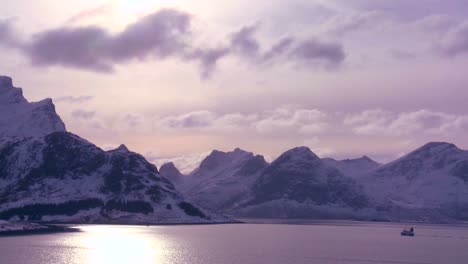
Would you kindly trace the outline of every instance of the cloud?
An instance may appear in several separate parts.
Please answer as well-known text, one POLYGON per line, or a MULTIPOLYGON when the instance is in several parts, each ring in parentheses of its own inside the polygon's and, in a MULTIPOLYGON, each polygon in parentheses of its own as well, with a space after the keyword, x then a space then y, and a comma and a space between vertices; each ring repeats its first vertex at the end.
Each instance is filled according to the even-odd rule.
POLYGON ((407 136, 420 134, 439 135, 453 133, 462 133, 466 132, 468 116, 464 115, 457 115, 434 111, 426 110, 420 110, 412 112, 408 112, 396 113, 379 109, 367 110, 357 114, 349 114, 344 120, 344 124, 350 126, 353 132, 357 134, 364 135, 400 136, 407 136))
POLYGON ((203 128, 212 126, 217 116, 213 113, 209 111, 197 111, 175 116, 169 116, 162 119, 157 123, 162 127, 169 129, 176 129, 181 128, 185 129, 196 128, 203 128))
POLYGON ((38 66, 48 66, 59 65, 67 67, 86 69, 101 72, 113 72, 113 66, 109 52, 111 44, 111 38, 105 30, 95 27, 86 27, 82 28, 61 28, 40 33, 34 36, 32 42, 25 47, 25 51, 30 58, 33 65, 38 66))
POLYGON ((413 23, 413 26, 424 31, 429 32, 434 32, 438 33, 445 32, 452 27, 457 24, 457 20, 452 17, 452 16, 441 14, 437 14, 433 15, 429 15, 418 20, 413 23))
POLYGON ((438 13, 447 14, 451 14, 456 16, 461 15, 465 15, 468 10, 468 7, 465 0, 452 0, 448 1, 434 0, 414 1, 402 0, 394 0, 390 1, 380 0, 347 0, 345 1, 334 1, 341 4, 350 6, 354 9, 384 11, 401 20, 418 18, 438 13))
POLYGON ((290 60, 297 62, 303 63, 308 66, 315 66, 319 65, 330 66, 335 66, 339 64, 344 60, 346 56, 342 46, 337 43, 328 42, 323 42, 313 38, 302 41, 299 41, 295 38, 290 36, 281 38, 264 52, 255 35, 258 29, 258 25, 244 27, 231 35, 230 42, 230 49, 232 53, 238 54, 243 57, 256 64, 261 64, 274 61, 279 62, 284 62, 290 60))
POLYGON ((256 59, 260 51, 260 45, 256 39, 254 35, 257 30, 257 25, 252 26, 248 26, 241 28, 238 32, 234 32, 231 36, 231 49, 242 56, 252 59, 256 59))
POLYGON ((267 62, 281 56, 286 53, 286 51, 290 48, 294 41, 295 40, 291 37, 285 37, 281 39, 275 44, 262 56, 262 60, 266 62, 267 62))
POLYGON ((256 133, 264 135, 272 135, 274 136, 288 134, 295 134, 304 136, 317 134, 323 132, 328 126, 326 113, 313 109, 305 109, 294 106, 285 106, 269 111, 264 111, 260 113, 250 114, 232 113, 220 114, 210 111, 196 111, 178 115, 172 115, 159 118, 155 121, 158 127, 166 131, 194 130, 201 131, 222 131, 226 132, 241 131, 249 131, 249 133, 256 133))
POLYGON ((163 9, 127 26, 122 32, 112 35, 104 29, 95 26, 71 28, 65 27, 41 32, 33 36, 32 41, 23 47, 34 65, 45 66, 58 65, 83 69, 88 69, 99 72, 112 72, 115 63, 120 63, 135 59, 143 60, 151 56, 162 59, 172 56, 181 56, 186 46, 184 38, 189 34, 190 16, 186 13, 169 9, 163 9))
POLYGON ((169 9, 164 9, 145 17, 135 23, 131 24, 121 33, 114 37, 112 45, 112 55, 115 60, 120 61, 124 61, 135 58, 144 59, 151 55, 161 59, 170 56, 177 56, 181 55, 187 46, 185 38, 189 35, 191 16, 187 13, 181 11, 169 9))
MULTIPOLYGON (((290 60, 312 66, 316 66, 322 64, 326 66, 335 66, 343 61, 346 56, 340 43, 325 43, 313 38, 302 42, 291 36, 285 37, 272 41, 272 45, 263 49, 257 38, 259 25, 245 26, 239 30, 231 33, 226 33, 226 39, 220 40, 217 46, 201 46, 195 43, 202 34, 192 28, 194 17, 188 13, 174 9, 162 9, 130 24, 120 32, 114 33, 104 28, 97 26, 74 26, 69 23, 65 26, 39 32, 33 35, 26 41, 16 41, 10 23, 0 21, 0 43, 19 50, 30 59, 32 65, 40 67, 58 66, 102 73, 114 73, 115 65, 137 60, 141 61, 154 60, 176 59, 185 62, 195 62, 200 68, 200 74, 203 79, 210 78, 215 70, 219 61, 228 56, 235 56, 244 62, 258 66, 273 62, 278 63, 286 63, 290 60)), ((71 22, 104 11, 104 6, 91 10, 85 11, 71 18, 71 22)))
POLYGON ((364 11, 366 12, 354 13, 341 13, 334 16, 326 22, 324 26, 327 32, 336 36, 342 36, 350 32, 355 31, 362 29, 368 29, 376 25, 378 20, 382 18, 383 16, 382 12, 374 11, 364 11))
POLYGON ((144 119, 142 116, 134 114, 128 114, 123 117, 123 121, 126 125, 126 128, 130 129, 134 129, 139 127, 144 123, 144 119))
POLYGON ((72 117, 82 119, 88 120, 92 119, 95 115, 96 114, 95 111, 94 111, 76 110, 71 113, 72 117))
POLYGON ((109 4, 104 4, 106 5, 101 5, 90 9, 84 10, 74 15, 68 19, 66 23, 72 24, 84 19, 102 14, 107 12, 111 9, 111 5, 109 4))
POLYGON ((253 124, 258 132, 264 134, 270 134, 279 135, 291 133, 310 134, 314 134, 323 132, 327 125, 327 114, 321 111, 314 109, 303 109, 290 106, 286 106, 274 110, 265 114, 253 124))
POLYGON ((19 41, 17 37, 16 33, 12 26, 12 19, 6 19, 4 20, 0 19, 0 46, 10 47, 14 47, 18 45, 19 41))
POLYGON ((229 48, 223 47, 216 48, 196 49, 186 57, 190 60, 198 60, 200 65, 201 71, 201 76, 204 80, 210 78, 214 71, 219 60, 228 55, 230 51, 229 48))
POLYGON ((334 149, 327 147, 325 147, 321 146, 320 141, 318 137, 314 137, 304 140, 303 144, 308 147, 316 154, 320 157, 328 157, 328 156, 336 153, 334 149))
POLYGON ((339 64, 344 60, 346 56, 342 46, 336 43, 329 43, 321 42, 315 39, 311 39, 298 44, 290 54, 292 57, 309 65, 313 65, 319 63, 323 63, 327 66, 335 66, 339 64))
POLYGON ((54 102, 59 103, 61 103, 80 104, 91 100, 95 97, 91 96, 61 96, 63 97, 58 97, 54 99, 54 102))
POLYGON ((448 31, 442 39, 437 45, 439 50, 445 55, 450 56, 455 56, 468 53, 468 20, 461 23, 455 27, 448 31))

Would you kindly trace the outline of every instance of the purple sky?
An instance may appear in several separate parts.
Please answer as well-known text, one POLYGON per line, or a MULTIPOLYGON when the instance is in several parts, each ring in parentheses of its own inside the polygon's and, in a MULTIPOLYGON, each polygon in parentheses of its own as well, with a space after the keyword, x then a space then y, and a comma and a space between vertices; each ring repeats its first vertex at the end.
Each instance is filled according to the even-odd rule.
POLYGON ((25 95, 31 100, 52 97, 69 130, 86 138, 105 148, 111 148, 122 143, 154 160, 165 158, 194 161, 212 149, 231 150, 237 147, 263 154, 271 159, 292 146, 306 145, 320 155, 344 158, 368 155, 380 161, 391 160, 429 141, 449 141, 468 149, 468 73, 468 4, 461 0, 425 0, 417 1, 395 0, 317 0, 267 1, 202 1, 128 1, 81 1, 72 5, 46 0, 35 3, 24 0, 4 2, 0 11, 0 74, 12 76, 16 85, 24 88, 25 95))

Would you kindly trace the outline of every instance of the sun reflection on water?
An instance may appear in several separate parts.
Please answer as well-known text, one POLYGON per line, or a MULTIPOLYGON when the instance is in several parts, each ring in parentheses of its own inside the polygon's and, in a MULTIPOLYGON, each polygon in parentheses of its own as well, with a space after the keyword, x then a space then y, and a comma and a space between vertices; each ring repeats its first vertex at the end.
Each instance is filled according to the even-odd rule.
POLYGON ((81 263, 98 264, 125 264, 130 263, 147 264, 161 263, 158 257, 162 248, 163 241, 159 242, 145 235, 135 232, 131 228, 115 226, 85 226, 79 228, 89 234, 83 237, 80 243, 88 252, 86 261, 81 263))

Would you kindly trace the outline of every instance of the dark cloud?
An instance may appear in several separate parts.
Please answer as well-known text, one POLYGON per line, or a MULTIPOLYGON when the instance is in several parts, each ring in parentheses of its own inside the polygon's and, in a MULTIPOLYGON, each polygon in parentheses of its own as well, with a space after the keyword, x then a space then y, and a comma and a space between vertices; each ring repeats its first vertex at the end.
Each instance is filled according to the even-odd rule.
MULTIPOLYGON (((129 25, 119 33, 112 33, 105 29, 97 26, 75 27, 68 26, 40 32, 33 35, 29 41, 23 42, 11 42, 13 34, 9 23, 0 22, 0 43, 9 43, 10 47, 16 48, 29 57, 32 65, 45 67, 50 66, 60 66, 104 73, 113 72, 116 64, 122 64, 132 60, 146 60, 150 59, 161 60, 173 58, 188 62, 196 62, 200 67, 201 77, 205 79, 210 77, 221 59, 229 55, 237 57, 251 64, 261 65, 271 62, 282 62, 289 59, 305 61, 319 60, 331 62, 335 64, 340 63, 344 58, 344 52, 339 44, 327 44, 314 41, 303 43, 297 43, 293 37, 286 37, 278 40, 270 47, 263 49, 257 39, 258 24, 244 27, 237 31, 227 35, 227 44, 213 47, 197 46, 194 41, 195 37, 191 29, 192 16, 187 13, 172 9, 163 9, 139 20, 129 25)), ((87 16, 87 12, 77 17, 87 16)), ((99 9, 90 13, 103 11, 99 9)))
POLYGON ((32 40, 25 48, 34 65, 58 65, 86 69, 101 72, 111 72, 115 63, 123 62, 133 59, 143 60, 149 56, 154 56, 161 59, 171 56, 180 56, 186 46, 184 39, 188 33, 190 22, 190 15, 174 10, 165 9, 145 17, 136 23, 131 24, 123 31, 116 35, 112 35, 104 29, 97 27, 61 28, 43 32, 35 35, 32 40))
POLYGON ((13 47, 17 45, 18 41, 17 37, 13 29, 11 19, 1 20, 0 18, 0 46, 13 47))
POLYGON ((231 49, 235 52, 241 55, 246 57, 253 58, 257 57, 260 49, 260 45, 254 36, 257 30, 257 25, 252 26, 247 26, 242 28, 237 32, 233 33, 231 36, 231 49))
POLYGON ((290 54, 292 57, 307 64, 325 63, 326 66, 334 66, 340 64, 344 60, 346 56, 342 46, 338 44, 334 43, 327 43, 318 41, 314 39, 311 39, 298 44, 292 51, 290 54))
POLYGON ((73 104, 78 104, 86 102, 91 100, 95 97, 91 96, 63 96, 54 99, 54 102, 63 102, 73 104))
POLYGON ((225 47, 220 47, 218 48, 197 49, 190 54, 187 58, 190 60, 198 60, 200 64, 201 70, 201 75, 203 79, 210 78, 216 66, 218 61, 229 54, 230 52, 229 48, 225 47))
POLYGON ((113 69, 113 62, 109 52, 112 45, 112 37, 104 30, 97 27, 84 27, 82 28, 62 28, 39 33, 34 36, 32 42, 28 44, 24 47, 25 51, 29 56, 33 65, 40 66, 62 65, 62 66, 78 68, 101 72, 111 72, 113 69))
POLYGON ((112 52, 112 57, 118 61, 123 61, 134 58, 143 59, 151 55, 161 58, 175 55, 176 56, 183 54, 188 45, 187 39, 189 35, 191 16, 188 14, 177 10, 165 9, 148 16, 133 24, 131 24, 120 34, 113 38, 111 50, 112 52))
POLYGON ((277 57, 281 56, 290 48, 294 41, 295 40, 291 37, 286 37, 281 39, 268 50, 262 57, 263 61, 269 61, 277 57))

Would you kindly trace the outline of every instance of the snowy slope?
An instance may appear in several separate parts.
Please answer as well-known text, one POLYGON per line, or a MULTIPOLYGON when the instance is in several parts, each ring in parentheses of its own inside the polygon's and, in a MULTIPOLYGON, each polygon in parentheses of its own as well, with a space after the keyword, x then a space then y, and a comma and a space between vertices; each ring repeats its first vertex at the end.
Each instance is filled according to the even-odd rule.
POLYGON ((338 170, 327 165, 307 147, 298 147, 285 152, 267 167, 255 183, 248 197, 236 208, 238 214, 251 217, 324 217, 351 217, 357 211, 364 209, 369 205, 368 200, 354 180, 345 176, 338 170))
POLYGON ((117 149, 106 152, 73 134, 65 132, 56 132, 41 138, 17 138, 0 141, 0 218, 7 219, 27 218, 33 220, 77 221, 139 223, 209 222, 210 215, 188 204, 169 181, 159 175, 155 166, 149 163, 140 155, 130 151, 123 145, 117 149))
POLYGON ((375 169, 382 165, 366 156, 355 159, 336 160, 331 158, 325 158, 321 160, 329 166, 334 167, 344 174, 350 176, 354 178, 358 178, 368 174, 368 172, 375 169))
POLYGON ((16 137, 39 136, 43 136, 53 132, 66 131, 65 126, 60 117, 56 114, 55 109, 51 99, 46 99, 39 102, 30 103, 23 97, 22 90, 13 86, 12 80, 10 77, 0 76, 0 137, 16 137))
POLYGON ((201 207, 217 211, 226 212, 249 191, 262 170, 268 165, 263 157, 237 148, 233 151, 229 152, 214 151, 203 160, 198 168, 188 176, 184 177, 184 182, 178 185, 186 197, 201 207))
POLYGON ((441 142, 429 143, 399 159, 376 169, 360 181, 364 186, 366 191, 379 205, 379 210, 390 212, 392 220, 409 219, 442 219, 447 218, 468 219, 468 152, 460 149, 452 144, 441 142))
POLYGON ((167 179, 176 186, 177 186, 183 183, 184 179, 185 176, 176 168, 173 162, 169 162, 164 164, 160 167, 159 172, 161 176, 167 179))
POLYGON ((157 168, 140 155, 130 151, 123 145, 112 151, 105 151, 78 136, 65 132, 65 127, 57 114, 50 99, 35 103, 30 103, 23 97, 21 89, 13 87, 11 78, 0 76, 0 219, 11 220, 20 219, 50 221, 100 222, 105 223, 192 223, 226 221, 227 219, 199 209, 184 200, 182 196, 168 180, 159 175, 157 168))

